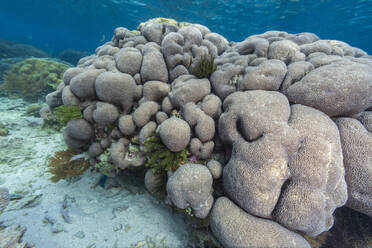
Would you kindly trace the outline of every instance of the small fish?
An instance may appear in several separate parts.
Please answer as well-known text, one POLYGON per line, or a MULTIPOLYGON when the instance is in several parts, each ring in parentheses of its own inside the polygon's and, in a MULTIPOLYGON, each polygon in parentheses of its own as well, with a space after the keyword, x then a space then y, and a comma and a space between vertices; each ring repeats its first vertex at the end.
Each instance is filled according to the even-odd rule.
POLYGON ((105 41, 105 34, 103 34, 100 41, 101 42, 105 41))
POLYGON ((5 209, 7 206, 9 202, 9 194, 8 189, 4 188, 0 188, 0 213, 2 213, 5 209))

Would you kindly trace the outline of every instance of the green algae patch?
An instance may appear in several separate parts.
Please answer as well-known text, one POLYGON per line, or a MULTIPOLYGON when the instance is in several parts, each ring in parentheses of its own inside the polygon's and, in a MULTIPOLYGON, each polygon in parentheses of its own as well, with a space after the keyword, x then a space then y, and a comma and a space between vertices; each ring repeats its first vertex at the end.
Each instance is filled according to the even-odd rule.
POLYGON ((197 63, 193 70, 192 69, 192 74, 199 78, 209 78, 212 73, 216 70, 216 66, 214 63, 214 57, 211 55, 202 55, 200 59, 197 63))
POLYGON ((68 125, 66 124, 71 120, 84 118, 79 107, 76 105, 69 106, 65 105, 61 105, 61 106, 56 107, 53 111, 54 116, 60 125, 64 126, 68 125))
POLYGON ((6 92, 10 96, 20 97, 27 101, 36 101, 44 97, 49 93, 57 89, 58 85, 62 82, 63 73, 70 67, 68 65, 48 59, 29 58, 12 65, 10 69, 4 73, 4 84, 0 86, 0 90, 6 92))
POLYGON ((174 171, 180 166, 188 162, 188 151, 185 149, 181 151, 176 153, 171 151, 162 143, 160 138, 157 134, 146 139, 143 145, 146 158, 147 159, 145 165, 146 166, 152 169, 155 174, 163 173, 167 171, 174 171))
POLYGON ((54 108, 53 112, 48 113, 43 115, 43 122, 44 120, 43 128, 46 129, 50 129, 58 131, 65 127, 70 120, 78 119, 82 119, 83 115, 79 107, 76 105, 69 106, 65 105, 62 105, 55 108, 54 108))

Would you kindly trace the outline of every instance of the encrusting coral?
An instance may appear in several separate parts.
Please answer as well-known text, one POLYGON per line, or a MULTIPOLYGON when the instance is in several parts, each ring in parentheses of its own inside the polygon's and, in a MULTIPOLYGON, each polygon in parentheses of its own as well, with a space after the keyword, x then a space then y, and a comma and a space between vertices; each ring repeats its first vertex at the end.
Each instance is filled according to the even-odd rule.
POLYGON ((29 58, 12 65, 10 69, 4 73, 4 83, 0 88, 11 95, 13 94, 22 98, 28 101, 35 101, 42 98, 47 94, 57 89, 58 85, 62 82, 63 73, 70 67, 68 65, 48 59, 29 58))
POLYGON ((85 171, 89 168, 89 163, 83 155, 79 152, 71 149, 66 149, 68 150, 58 151, 49 159, 48 170, 53 176, 49 179, 53 182, 57 182, 62 179, 67 179, 72 177, 81 175, 85 171))

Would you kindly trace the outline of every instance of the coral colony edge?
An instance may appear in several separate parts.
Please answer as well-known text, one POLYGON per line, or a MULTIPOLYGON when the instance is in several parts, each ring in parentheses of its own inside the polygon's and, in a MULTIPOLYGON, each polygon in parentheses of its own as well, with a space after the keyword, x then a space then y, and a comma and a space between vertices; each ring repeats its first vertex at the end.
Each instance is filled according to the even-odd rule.
MULTIPOLYGON (((360 49, 336 40, 322 40, 314 33, 291 34, 281 31, 272 31, 250 36, 240 42, 231 42, 204 26, 162 18, 156 18, 140 24, 137 30, 132 31, 122 27, 116 28, 111 41, 97 48, 94 54, 80 59, 76 67, 69 67, 63 74, 62 83, 50 85, 56 91, 46 94, 47 106, 39 110, 44 122, 62 131, 67 150, 59 151, 48 161, 53 182, 74 177, 91 168, 102 174, 101 186, 105 186, 105 180, 127 171, 142 177, 149 192, 187 216, 205 224, 213 235, 213 247, 311 247, 311 239, 333 228, 335 209, 345 205, 372 218, 372 57, 360 49)), ((58 82, 59 64, 53 66, 53 82, 58 82)), ((27 61, 17 66, 25 68, 27 61)))

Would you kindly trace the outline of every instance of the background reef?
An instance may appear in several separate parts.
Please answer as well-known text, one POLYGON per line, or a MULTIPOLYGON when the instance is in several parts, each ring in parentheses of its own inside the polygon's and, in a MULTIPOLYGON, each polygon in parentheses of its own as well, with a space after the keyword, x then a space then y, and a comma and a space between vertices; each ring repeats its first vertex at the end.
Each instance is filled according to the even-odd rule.
POLYGON ((48 59, 30 58, 21 61, 11 66, 11 68, 6 71, 4 75, 4 82, 1 86, 1 91, 2 91, 10 95, 17 95, 29 101, 36 101, 44 96, 53 90, 57 89, 58 85, 62 82, 62 76, 64 72, 69 66, 66 64, 48 59))

